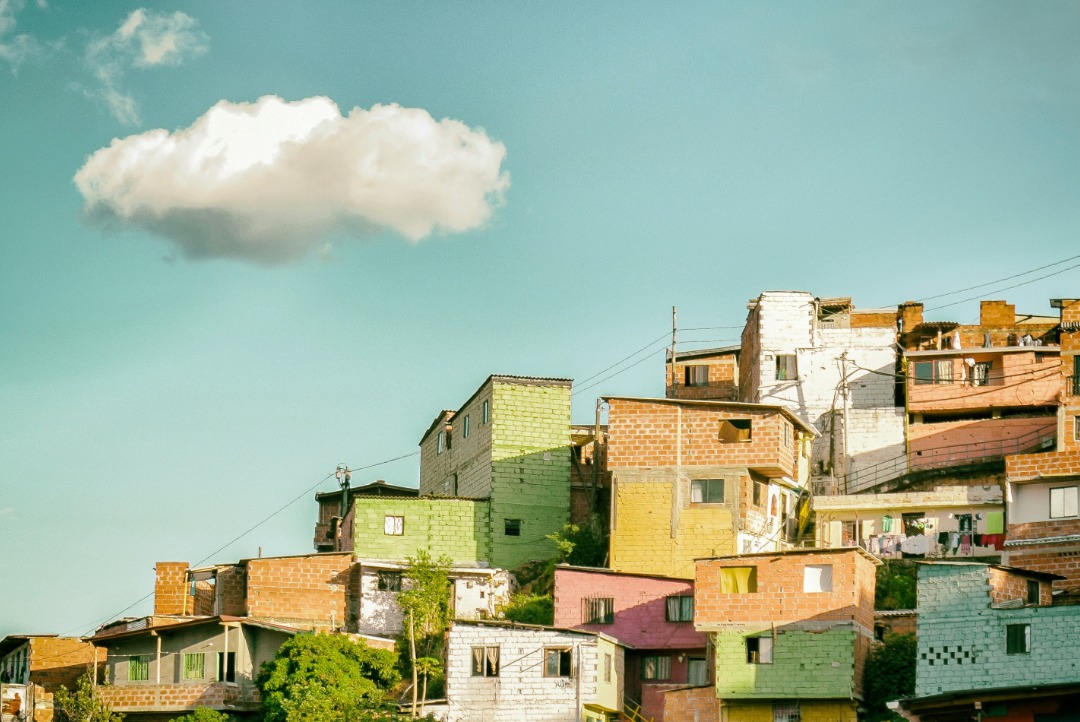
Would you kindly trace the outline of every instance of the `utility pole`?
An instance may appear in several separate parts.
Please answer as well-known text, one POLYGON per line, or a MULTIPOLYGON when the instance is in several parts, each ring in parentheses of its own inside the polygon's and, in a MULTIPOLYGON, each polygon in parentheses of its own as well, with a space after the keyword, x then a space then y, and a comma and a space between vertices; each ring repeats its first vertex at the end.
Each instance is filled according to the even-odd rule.
POLYGON ((848 372, 847 365, 847 349, 840 356, 842 367, 841 390, 844 402, 843 411, 843 457, 844 491, 845 494, 849 493, 848 485, 850 461, 849 452, 848 427, 849 427, 849 389, 847 381, 848 372))
POLYGON ((676 348, 677 326, 677 308, 673 304, 672 311, 672 331, 669 370, 670 378, 670 387, 669 398, 675 398, 675 366, 676 348))
POLYGON ((341 533, 341 525, 349 509, 349 494, 351 477, 351 473, 347 465, 343 464, 339 464, 335 472, 335 476, 339 484, 341 490, 340 513, 339 515, 342 521, 338 525, 337 533, 335 536, 335 548, 339 551, 337 543, 341 533))

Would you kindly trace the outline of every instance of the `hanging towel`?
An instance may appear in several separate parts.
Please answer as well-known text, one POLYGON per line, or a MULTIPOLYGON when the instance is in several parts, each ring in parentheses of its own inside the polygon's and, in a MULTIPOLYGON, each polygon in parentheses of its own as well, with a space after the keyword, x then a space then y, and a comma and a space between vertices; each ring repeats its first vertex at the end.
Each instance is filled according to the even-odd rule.
POLYGON ((892 531, 893 521, 893 516, 885 515, 882 520, 882 532, 886 533, 890 533, 892 531))
POLYGON ((970 555, 972 550, 971 547, 971 535, 967 534, 963 534, 961 537, 961 554, 966 555, 970 555))
POLYGON ((960 544, 960 536, 958 532, 949 532, 949 549, 954 556, 957 552, 960 544))
POLYGON ((985 532, 988 534, 1000 534, 1004 532, 1004 513, 1000 511, 987 512, 985 519, 985 532))

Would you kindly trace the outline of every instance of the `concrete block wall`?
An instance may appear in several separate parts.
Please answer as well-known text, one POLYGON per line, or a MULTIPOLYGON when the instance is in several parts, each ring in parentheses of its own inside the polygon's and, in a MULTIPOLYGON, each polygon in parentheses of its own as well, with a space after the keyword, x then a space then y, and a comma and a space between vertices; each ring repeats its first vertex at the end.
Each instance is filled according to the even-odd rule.
POLYGON ((447 555, 454 563, 467 563, 490 559, 491 535, 490 501, 455 498, 361 497, 354 502, 355 521, 354 530, 355 550, 358 557, 369 559, 400 561, 416 555, 418 549, 428 549, 433 557, 447 555), (384 534, 386 516, 404 516, 403 535, 384 534))
POLYGON ((851 624, 834 626, 825 630, 809 631, 765 624, 758 626, 747 625, 735 630, 713 633, 713 640, 716 669, 716 695, 722 699, 849 698, 861 696, 855 673, 856 640, 859 633, 851 624), (747 662, 747 636, 774 634, 773 659, 772 664, 752 664, 747 662))
POLYGON ((495 379, 492 390, 491 498, 491 564, 501 568, 513 568, 525 561, 550 558, 557 553, 553 543, 545 536, 560 530, 569 521, 571 460, 570 453, 570 382, 512 382, 495 379), (520 521, 520 535, 513 536, 505 534, 507 519, 520 521))
POLYGON ((696 466, 741 466, 775 468, 782 474, 796 478, 797 433, 791 420, 775 409, 736 406, 680 404, 674 402, 613 398, 609 401, 608 448, 608 468, 614 470, 631 467, 696 466), (724 442, 719 439, 720 423, 727 419, 749 419, 751 423, 751 439, 743 442, 724 442))
POLYGON ((990 575, 988 565, 920 565, 918 590, 919 608, 915 696, 928 696, 956 691, 1019 687, 1031 685, 1080 684, 1080 636, 1076 631, 1080 622, 1080 606, 1034 606, 1005 609, 991 609, 990 575), (1029 625, 1031 652, 1008 654, 1006 646, 1007 625, 1029 625))
POLYGON ((541 628, 515 628, 507 626, 455 623, 448 634, 446 677, 449 722, 517 722, 525 716, 533 722, 578 722, 582 705, 596 700, 598 667, 597 642, 594 636, 541 628), (571 677, 544 677, 544 649, 553 648, 571 648, 576 670, 571 677), (497 677, 472 676, 472 648, 498 646, 500 650, 500 666, 497 677))
POLYGON ((192 613, 193 603, 189 596, 189 591, 187 583, 187 572, 190 565, 186 562, 158 562, 155 567, 154 615, 181 615, 187 613, 192 613))
POLYGON ((252 617, 295 625, 328 628, 344 628, 346 624, 346 601, 353 571, 353 553, 330 553, 291 557, 256 559, 247 561, 247 613, 252 617))

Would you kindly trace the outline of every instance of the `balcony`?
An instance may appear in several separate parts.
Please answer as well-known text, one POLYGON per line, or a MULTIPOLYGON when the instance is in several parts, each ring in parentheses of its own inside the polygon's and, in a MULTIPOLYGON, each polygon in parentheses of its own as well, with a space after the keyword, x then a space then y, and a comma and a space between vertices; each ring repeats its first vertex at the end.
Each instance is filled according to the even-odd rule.
POLYGON ((1052 406, 1056 404, 1060 385, 1059 349, 1055 347, 1007 347, 911 352, 907 352, 907 408, 910 413, 936 414, 963 411, 1052 406))

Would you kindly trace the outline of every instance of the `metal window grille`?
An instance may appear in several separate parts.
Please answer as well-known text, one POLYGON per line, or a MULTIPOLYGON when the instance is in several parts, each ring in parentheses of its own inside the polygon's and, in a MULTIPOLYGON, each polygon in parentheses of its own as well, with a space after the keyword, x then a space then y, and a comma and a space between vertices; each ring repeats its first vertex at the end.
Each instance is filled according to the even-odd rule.
POLYGON ((183 658, 183 678, 186 680, 194 680, 203 679, 205 675, 205 653, 184 653, 183 658))
POLYGON ((588 624, 612 624, 614 621, 614 601, 612 597, 588 597, 583 599, 583 623, 588 624))
POLYGON ((149 656, 144 655, 129 656, 128 663, 128 681, 148 681, 149 677, 149 656))

